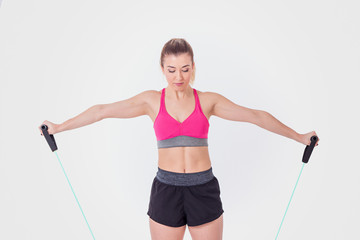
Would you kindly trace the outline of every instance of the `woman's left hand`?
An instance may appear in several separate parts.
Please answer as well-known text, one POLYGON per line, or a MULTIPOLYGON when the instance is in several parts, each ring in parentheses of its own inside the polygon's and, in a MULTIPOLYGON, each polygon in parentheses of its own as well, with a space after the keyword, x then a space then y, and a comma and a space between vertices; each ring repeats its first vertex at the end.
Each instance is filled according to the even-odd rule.
POLYGON ((317 146, 320 139, 319 138, 316 133, 317 132, 313 131, 305 134, 300 134, 300 142, 306 145, 310 145, 311 141, 310 138, 315 135, 318 137, 318 139, 315 145, 316 146, 317 146))

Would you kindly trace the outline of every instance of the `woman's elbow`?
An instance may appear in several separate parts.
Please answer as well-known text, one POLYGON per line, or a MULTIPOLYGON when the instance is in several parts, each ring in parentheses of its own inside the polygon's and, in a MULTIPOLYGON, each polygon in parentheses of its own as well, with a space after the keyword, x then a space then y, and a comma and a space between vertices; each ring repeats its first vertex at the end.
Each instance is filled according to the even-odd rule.
POLYGON ((105 115, 104 113, 105 105, 106 104, 98 104, 93 106, 95 110, 94 109, 96 120, 98 121, 102 120, 107 117, 105 115))
POLYGON ((258 126, 261 125, 261 121, 262 122, 265 115, 268 114, 267 112, 262 110, 252 109, 251 113, 251 117, 249 118, 249 122, 253 124, 258 125, 258 126))

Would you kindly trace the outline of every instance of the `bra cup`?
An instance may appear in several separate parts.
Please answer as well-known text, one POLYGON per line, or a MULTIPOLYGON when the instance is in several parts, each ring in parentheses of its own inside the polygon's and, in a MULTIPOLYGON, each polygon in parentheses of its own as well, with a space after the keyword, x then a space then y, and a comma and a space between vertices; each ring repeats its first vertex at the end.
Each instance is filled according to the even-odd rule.
POLYGON ((182 135, 190 136, 200 138, 207 138, 208 136, 209 123, 207 121, 206 117, 202 115, 203 114, 198 111, 193 115, 192 115, 190 120, 185 123, 182 127, 182 135))
POLYGON ((182 135, 194 137, 199 138, 207 138, 208 136, 209 123, 206 117, 202 112, 198 96, 196 91, 194 88, 195 99, 196 105, 193 113, 185 120, 181 123, 176 120, 169 115, 166 111, 165 106, 164 99, 165 87, 162 91, 160 109, 158 115, 155 120, 153 127, 154 127, 157 140, 163 140, 175 137, 182 135))
POLYGON ((170 119, 169 118, 166 114, 161 114, 163 115, 159 115, 154 125, 157 140, 162 140, 177 136, 179 135, 179 129, 178 124, 170 119))

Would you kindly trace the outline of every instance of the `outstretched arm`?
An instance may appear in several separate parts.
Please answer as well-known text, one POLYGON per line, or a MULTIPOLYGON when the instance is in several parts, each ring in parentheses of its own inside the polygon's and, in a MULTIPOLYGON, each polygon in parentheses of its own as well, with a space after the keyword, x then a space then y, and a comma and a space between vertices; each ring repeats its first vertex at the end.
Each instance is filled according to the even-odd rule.
POLYGON ((268 112, 261 110, 257 110, 257 116, 258 116, 256 121, 255 124, 265 129, 275 133, 292 139, 301 143, 302 143, 301 138, 301 134, 298 133, 289 127, 285 125, 268 112))
POLYGON ((224 119, 235 121, 248 122, 256 125, 267 130, 289 138, 304 144, 308 144, 308 140, 311 138, 310 133, 306 134, 300 134, 295 131, 282 123, 269 113, 265 111, 248 108, 238 105, 228 99, 220 94, 211 92, 213 103, 212 115, 214 115, 224 119))
POLYGON ((81 127, 87 125, 91 124, 100 120, 99 113, 101 104, 100 106, 99 104, 91 107, 74 117, 69 119, 66 121, 60 124, 55 124, 56 133, 81 127))
MULTIPOLYGON (((60 124, 54 124, 48 121, 44 121, 44 124, 51 126, 51 132, 49 131, 50 134, 54 134, 60 132, 77 128, 94 123, 103 119, 108 118, 130 118, 148 114, 149 109, 149 105, 147 99, 152 95, 152 90, 148 90, 140 93, 128 99, 122 100, 117 102, 106 104, 98 104, 91 107, 86 110, 78 115, 60 124)), ((41 130, 39 126, 40 132, 41 130)))

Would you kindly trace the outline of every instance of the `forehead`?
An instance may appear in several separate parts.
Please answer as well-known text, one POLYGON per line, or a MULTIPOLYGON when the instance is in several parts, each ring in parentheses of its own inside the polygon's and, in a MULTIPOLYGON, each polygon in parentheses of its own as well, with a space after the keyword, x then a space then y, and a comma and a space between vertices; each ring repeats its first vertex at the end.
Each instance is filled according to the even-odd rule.
POLYGON ((187 53, 183 53, 176 56, 174 54, 168 55, 164 57, 164 66, 166 67, 170 65, 173 66, 183 67, 182 66, 187 64, 191 65, 191 56, 187 53))

